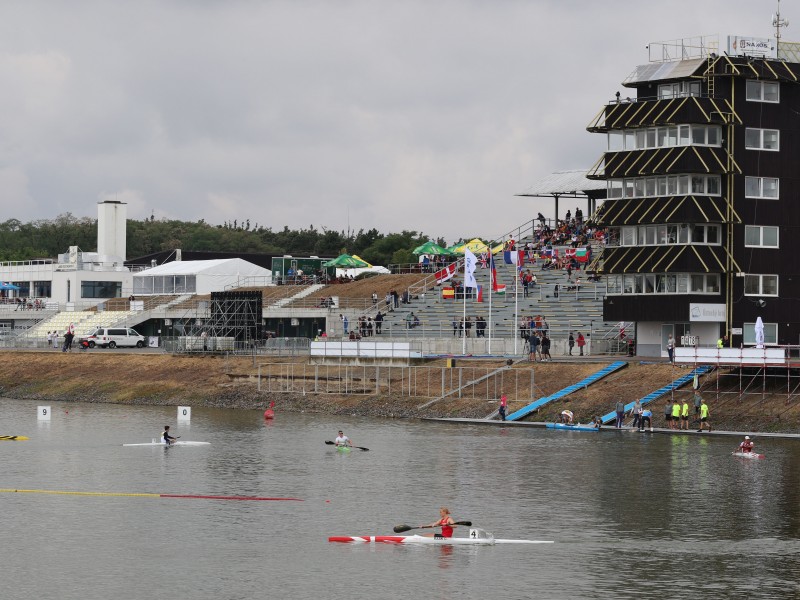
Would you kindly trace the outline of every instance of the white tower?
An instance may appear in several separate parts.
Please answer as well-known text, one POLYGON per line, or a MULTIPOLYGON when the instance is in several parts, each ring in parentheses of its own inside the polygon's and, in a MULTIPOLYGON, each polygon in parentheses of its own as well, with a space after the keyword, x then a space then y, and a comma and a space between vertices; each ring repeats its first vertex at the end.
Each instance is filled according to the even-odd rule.
POLYGON ((127 204, 119 201, 103 201, 98 204, 98 229, 97 250, 100 260, 107 260, 115 257, 123 262, 126 258, 126 222, 127 204))

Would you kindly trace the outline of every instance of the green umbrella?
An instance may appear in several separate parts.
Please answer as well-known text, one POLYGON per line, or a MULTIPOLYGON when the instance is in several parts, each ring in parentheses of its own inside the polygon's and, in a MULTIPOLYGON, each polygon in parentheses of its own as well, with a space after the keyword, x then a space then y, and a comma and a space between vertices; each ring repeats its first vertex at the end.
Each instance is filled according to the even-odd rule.
POLYGON ((354 257, 348 254, 343 254, 336 258, 326 262, 321 266, 327 267, 350 268, 362 268, 369 267, 369 264, 362 260, 354 257))
POLYGON ((454 254, 450 250, 442 247, 432 241, 429 241, 419 246, 412 251, 413 254, 418 255, 424 254, 433 255, 445 255, 445 256, 454 254))

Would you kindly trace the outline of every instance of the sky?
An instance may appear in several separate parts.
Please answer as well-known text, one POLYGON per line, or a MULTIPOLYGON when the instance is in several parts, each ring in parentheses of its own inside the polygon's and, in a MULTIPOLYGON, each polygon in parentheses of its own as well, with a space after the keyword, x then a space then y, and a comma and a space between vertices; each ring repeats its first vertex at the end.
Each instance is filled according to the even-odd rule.
MULTIPOLYGON (((350 231, 374 228, 383 233, 413 230, 451 241, 473 235, 497 239, 540 212, 552 217, 552 201, 516 197, 550 172, 590 168, 602 155, 605 137, 585 131, 587 125, 616 92, 637 65, 648 63, 648 43, 702 35, 770 37, 777 3, 734 0, 607 1, 561 0, 402 0, 302 0, 2 1, 0 13, 0 221, 51 219, 65 213, 96 219, 98 201, 126 201, 129 218, 200 220, 213 224, 245 220, 275 230, 305 228, 350 231)), ((796 23, 783 32, 784 40, 800 40, 800 0, 783 1, 781 15, 796 23)))

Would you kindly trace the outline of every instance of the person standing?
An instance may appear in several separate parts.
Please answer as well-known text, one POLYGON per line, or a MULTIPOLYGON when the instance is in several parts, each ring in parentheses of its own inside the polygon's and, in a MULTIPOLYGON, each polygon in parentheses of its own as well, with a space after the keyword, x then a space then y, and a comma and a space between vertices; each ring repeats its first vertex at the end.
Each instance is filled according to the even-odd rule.
POLYGON ((344 336, 345 334, 346 336, 349 332, 348 333, 349 322, 347 317, 341 314, 340 313, 340 318, 342 323, 344 336))
POLYGON ((529 356, 530 362, 536 362, 537 356, 539 353, 539 349, 540 341, 538 335, 532 332, 529 338, 530 352, 529 356))
POLYGON ((542 334, 541 343, 541 353, 542 361, 552 361, 552 356, 551 358, 550 351, 551 341, 545 330, 542 334))
POLYGON ((52 346, 54 350, 58 350, 59 348, 58 335, 58 331, 54 330, 52 334, 52 346))
POLYGON ((586 343, 584 336, 579 331, 576 341, 577 345, 579 349, 579 355, 582 356, 584 355, 584 347, 586 343))
POLYGON ((679 401, 675 401, 672 407, 671 422, 672 428, 680 429, 681 427, 680 417, 681 413, 681 405, 679 401))
POLYGON ((383 314, 379 311, 378 311, 374 319, 375 327, 375 331, 376 335, 380 335, 381 333, 382 323, 384 319, 384 318, 383 314))
POLYGON ((624 420, 625 404, 623 400, 618 400, 615 407, 616 415, 616 428, 621 428, 623 424, 624 420))
POLYGON ((502 422, 506 420, 507 402, 507 396, 502 394, 500 401, 499 410, 499 414, 502 422))
POLYGON ((204 353, 208 350, 207 339, 207 331, 203 330, 200 335, 203 348, 204 353))
POLYGON ((47 348, 50 348, 52 345, 52 340, 53 336, 50 330, 49 332, 48 330, 46 338, 47 342, 47 348))
POLYGON ((377 291, 373 291, 372 295, 371 296, 373 306, 376 306, 378 302, 378 296, 377 291))
POLYGON ((641 428, 641 422, 643 410, 643 407, 640 399, 636 399, 633 406, 632 411, 634 419, 632 425, 633 428, 641 428))
POLYGON ((681 416, 680 429, 682 430, 685 428, 688 432, 689 428, 689 406, 688 402, 685 398, 681 406, 681 416))
POLYGON ((695 392, 694 396, 695 418, 699 423, 701 405, 702 403, 702 398, 699 394, 695 392))
POLYGON ((671 333, 670 335, 669 333, 667 343, 667 349, 669 361, 670 363, 674 363, 674 353, 675 341, 671 333))
POLYGON ((710 433, 712 429, 709 420, 709 415, 710 413, 709 408, 704 399, 703 399, 701 403, 700 412, 700 429, 698 429, 698 432, 702 432, 706 425, 708 426, 708 430, 710 433))
POLYGON ((665 417, 666 427, 673 429, 672 422, 672 414, 673 404, 671 399, 667 399, 665 407, 665 417))
POLYGON ((573 349, 575 344, 575 340, 572 332, 569 333, 568 343, 569 351, 569 355, 572 356, 573 349))

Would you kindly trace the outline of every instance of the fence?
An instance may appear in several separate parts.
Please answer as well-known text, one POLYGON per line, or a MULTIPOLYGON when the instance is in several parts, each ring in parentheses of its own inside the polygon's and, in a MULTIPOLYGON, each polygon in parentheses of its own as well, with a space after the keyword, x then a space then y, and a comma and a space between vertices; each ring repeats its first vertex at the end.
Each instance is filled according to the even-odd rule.
POLYGON ((258 391, 277 393, 302 393, 371 395, 390 394, 422 398, 440 398, 446 396, 451 398, 484 399, 498 398, 504 394, 511 400, 528 401, 537 393, 532 369, 502 369, 482 367, 454 367, 317 365, 290 363, 263 363, 258 366, 258 391))

